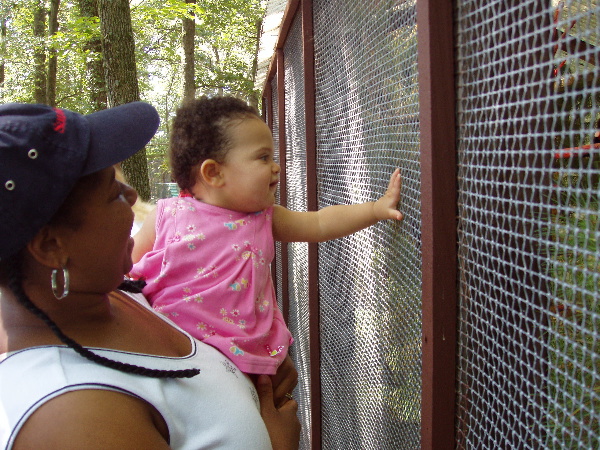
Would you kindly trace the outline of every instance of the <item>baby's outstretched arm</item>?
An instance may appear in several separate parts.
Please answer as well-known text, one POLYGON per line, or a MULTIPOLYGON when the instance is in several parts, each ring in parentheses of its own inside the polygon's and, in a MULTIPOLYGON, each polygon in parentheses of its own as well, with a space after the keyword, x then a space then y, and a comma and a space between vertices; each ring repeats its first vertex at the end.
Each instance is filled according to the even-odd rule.
POLYGON ((155 228, 156 220, 156 207, 153 210, 149 212, 141 228, 134 236, 134 248, 132 254, 133 263, 136 263, 148 252, 152 250, 156 239, 156 232, 155 228))
POLYGON ((285 242, 321 242, 345 236, 353 233, 376 223, 381 220, 391 219, 402 220, 404 215, 396 209, 400 199, 401 181, 400 170, 396 169, 392 175, 386 193, 375 202, 368 202, 360 204, 330 206, 314 212, 294 212, 280 206, 274 207, 273 224, 274 239, 285 242))

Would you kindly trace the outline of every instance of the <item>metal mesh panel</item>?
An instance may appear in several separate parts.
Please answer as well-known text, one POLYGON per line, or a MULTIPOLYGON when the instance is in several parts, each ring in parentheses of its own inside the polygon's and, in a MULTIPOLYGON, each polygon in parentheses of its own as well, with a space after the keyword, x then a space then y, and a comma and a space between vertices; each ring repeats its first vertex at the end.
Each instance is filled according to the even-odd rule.
POLYGON ((418 148, 419 144, 416 54, 416 22, 414 1, 378 1, 374 2, 322 0, 313 2, 314 14, 318 188, 320 208, 335 204, 348 204, 375 200, 384 192, 394 167, 402 167, 403 195, 401 209, 407 217, 402 224, 382 223, 349 237, 322 244, 319 248, 319 273, 321 336, 322 408, 322 448, 373 449, 418 448, 420 435, 421 318, 420 295, 420 221, 418 148))
MULTIPOLYGON (((286 128, 286 157, 287 205, 290 210, 307 211, 306 178, 306 148, 304 106, 304 78, 301 24, 301 16, 297 15, 292 25, 284 48, 286 128)), ((299 374, 299 382, 294 394, 299 404, 299 415, 302 425, 301 448, 310 448, 310 379, 308 307, 308 243, 289 243, 288 247, 289 301, 290 305, 289 326, 295 341, 290 351, 299 374)))
POLYGON ((459 268, 460 274, 457 377, 457 446, 461 448, 598 448, 600 407, 599 398, 600 267, 598 260, 598 149, 582 147, 591 142, 596 121, 600 116, 600 80, 598 76, 598 15, 600 11, 597 1, 478 1, 460 0, 456 2, 457 135, 458 139, 459 268))
MULTIPOLYGON (((276 76, 270 81, 272 95, 270 96, 272 120, 272 129, 274 149, 274 159, 278 162, 280 162, 279 151, 278 152, 280 142, 279 135, 279 110, 277 84, 277 78, 276 76)), ((275 242, 275 256, 274 260, 275 268, 275 284, 276 296, 279 308, 283 311, 282 304, 283 293, 282 278, 281 242, 275 242)), ((276 203, 280 204, 280 193, 277 189, 276 196, 276 203)))

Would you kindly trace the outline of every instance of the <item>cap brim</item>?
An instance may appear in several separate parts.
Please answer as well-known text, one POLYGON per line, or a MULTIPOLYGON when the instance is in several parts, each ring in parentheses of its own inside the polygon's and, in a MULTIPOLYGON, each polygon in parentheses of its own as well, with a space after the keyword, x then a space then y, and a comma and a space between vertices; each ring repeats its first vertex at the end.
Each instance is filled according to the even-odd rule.
POLYGON ((160 122, 158 114, 155 108, 146 102, 133 102, 103 110, 84 116, 90 126, 90 144, 86 161, 83 168, 82 176, 96 172, 123 161, 133 155, 145 146, 155 134, 160 122))

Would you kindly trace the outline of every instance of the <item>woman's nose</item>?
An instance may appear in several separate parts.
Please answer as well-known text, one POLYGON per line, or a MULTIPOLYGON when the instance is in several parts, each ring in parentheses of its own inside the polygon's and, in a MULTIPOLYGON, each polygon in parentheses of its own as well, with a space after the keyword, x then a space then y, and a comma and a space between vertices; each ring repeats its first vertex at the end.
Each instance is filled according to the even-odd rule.
POLYGON ((123 184, 123 194, 129 204, 132 206, 136 203, 138 196, 137 191, 132 187, 126 184, 123 184))

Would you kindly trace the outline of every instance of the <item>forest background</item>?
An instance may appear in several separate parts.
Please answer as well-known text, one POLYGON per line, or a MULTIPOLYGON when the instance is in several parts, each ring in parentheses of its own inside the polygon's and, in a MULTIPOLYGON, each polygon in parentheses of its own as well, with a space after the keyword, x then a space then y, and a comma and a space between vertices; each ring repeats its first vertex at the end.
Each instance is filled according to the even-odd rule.
POLYGON ((167 153, 170 123, 177 107, 186 97, 227 93, 237 95, 258 107, 259 92, 255 90, 258 46, 264 12, 264 1, 255 0, 0 0, 0 102, 43 103, 76 111, 84 114, 133 101, 143 100, 155 105, 161 117, 161 126, 154 139, 141 151, 122 164, 125 176, 145 201, 151 199, 151 184, 170 181, 167 153))

